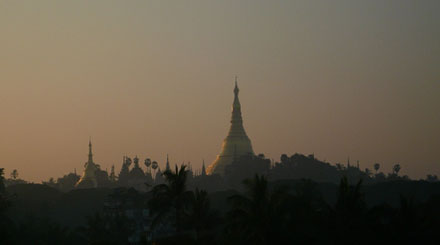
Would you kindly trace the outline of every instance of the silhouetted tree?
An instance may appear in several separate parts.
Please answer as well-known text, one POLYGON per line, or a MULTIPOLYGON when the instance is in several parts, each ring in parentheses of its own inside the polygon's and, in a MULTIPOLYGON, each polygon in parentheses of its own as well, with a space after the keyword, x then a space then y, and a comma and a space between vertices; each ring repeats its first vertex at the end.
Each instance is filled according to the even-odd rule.
POLYGON ((362 180, 359 180, 355 187, 350 185, 347 177, 342 177, 339 185, 337 201, 333 209, 331 207, 331 214, 329 218, 333 233, 334 238, 338 243, 347 244, 358 244, 362 243, 362 234, 365 228, 365 221, 366 205, 364 195, 361 191, 362 180))
POLYGON ((47 181, 46 181, 41 182, 45 185, 49 186, 53 188, 58 188, 58 185, 53 177, 52 177, 47 181))
POLYGON ((104 216, 98 213, 96 213, 92 216, 87 217, 87 225, 80 228, 80 232, 85 236, 86 241, 90 244, 112 244, 116 245, 123 244, 128 244, 128 238, 133 231, 131 228, 130 223, 126 217, 122 215, 110 216, 104 216))
POLYGON ((208 193, 206 191, 196 188, 194 192, 192 192, 189 200, 189 204, 188 211, 186 215, 186 225, 194 229, 195 233, 195 241, 200 243, 201 242, 208 243, 213 236, 212 232, 209 232, 214 226, 218 219, 218 214, 210 209, 210 201, 208 197, 208 193))
POLYGON ((11 202, 10 201, 10 196, 6 194, 5 186, 3 182, 4 178, 3 176, 4 174, 4 169, 0 167, 0 244, 12 244, 16 241, 13 240, 13 233, 15 233, 15 226, 11 219, 5 215, 5 213, 10 206, 11 202))
MULTIPOLYGON (((80 176, 74 173, 70 173, 66 175, 65 175, 62 177, 57 179, 57 183, 56 184, 57 188, 58 188, 63 191, 69 191, 73 189, 74 189, 76 183, 79 181, 80 177, 80 176)), ((55 185, 54 184, 52 179, 48 185, 51 186, 55 185)))
POLYGON ((293 187, 293 195, 289 195, 289 202, 287 206, 287 221, 289 226, 288 231, 288 239, 291 244, 314 244, 323 239, 322 232, 320 236, 315 235, 319 229, 323 229, 323 210, 325 210, 327 206, 323 199, 317 183, 316 183, 311 180, 307 180, 303 179, 293 187))
MULTIPOLYGON (((4 176, 4 169, 2 168, 0 168, 0 216, 2 216, 7 207, 9 207, 10 203, 10 201, 8 196, 6 193, 5 186, 3 181, 4 179, 3 174, 4 176)), ((1 220, 3 217, 0 217, 1 220)))
POLYGON ((4 168, 0 168, 0 194, 5 192, 5 187, 3 179, 4 180, 3 174, 4 176, 4 168))
POLYGON ((379 163, 375 163, 374 166, 374 170, 375 168, 376 173, 377 175, 377 173, 380 168, 380 164, 379 163))
POLYGON ((10 175, 13 180, 16 180, 18 177, 18 173, 17 169, 14 169, 11 173, 10 175))
POLYGON ((282 154, 280 158, 281 163, 283 164, 287 164, 287 163, 289 159, 289 158, 286 154, 282 154))
POLYGON ((32 215, 25 217, 25 219, 19 223, 16 230, 15 243, 19 244, 79 244, 76 236, 66 227, 47 219, 38 218, 32 215))
POLYGON ((395 212, 390 225, 391 235, 392 239, 398 243, 414 244, 419 243, 433 242, 431 237, 431 240, 426 238, 429 230, 434 228, 427 222, 429 218, 433 213, 426 216, 423 215, 423 208, 415 202, 414 198, 407 198, 400 194, 400 206, 395 212))
POLYGON ((228 199, 232 205, 232 209, 227 213, 227 223, 226 233, 229 238, 229 243, 240 244, 269 244, 276 241, 282 241, 284 236, 287 235, 286 224, 285 206, 287 198, 285 190, 281 188, 270 192, 268 187, 268 183, 265 177, 256 175, 253 179, 248 179, 243 182, 247 190, 246 195, 236 195, 232 196, 228 199))
POLYGON ((437 182, 438 180, 438 179, 437 175, 432 175, 428 174, 426 178, 426 181, 431 182, 437 182))
MULTIPOLYGON (((268 175, 271 180, 282 179, 303 179, 301 178, 311 179, 315 181, 324 182, 335 182, 339 181, 341 174, 342 167, 339 164, 339 171, 336 167, 324 162, 320 161, 312 155, 306 156, 296 153, 289 158, 281 157, 282 159, 281 163, 276 163, 274 167, 270 171, 268 175)), ((356 169, 356 174, 360 171, 356 169)))
POLYGON ((364 210, 365 206, 365 202, 363 193, 361 191, 362 180, 359 180, 355 186, 351 186, 348 181, 347 177, 344 176, 341 180, 339 185, 338 196, 337 201, 335 205, 335 211, 345 216, 349 217, 353 217, 353 214, 358 215, 364 210))
POLYGON ((183 229, 182 220, 184 216, 185 207, 187 206, 190 199, 191 192, 186 190, 187 180, 187 171, 185 165, 181 165, 180 170, 176 164, 174 172, 170 170, 166 170, 163 174, 166 184, 156 185, 153 189, 153 198, 150 200, 149 205, 153 212, 155 217, 153 222, 153 226, 159 222, 170 222, 170 218, 175 220, 173 221, 177 233, 183 229))
POLYGON ((400 164, 395 164, 393 167, 393 174, 398 175, 399 172, 401 168, 400 164))

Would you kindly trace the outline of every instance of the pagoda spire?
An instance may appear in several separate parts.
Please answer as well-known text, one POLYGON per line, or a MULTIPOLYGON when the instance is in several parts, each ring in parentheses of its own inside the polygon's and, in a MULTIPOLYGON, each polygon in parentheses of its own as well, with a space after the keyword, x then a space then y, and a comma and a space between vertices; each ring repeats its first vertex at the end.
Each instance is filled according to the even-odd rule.
POLYGON ((80 179, 75 185, 76 188, 96 188, 98 183, 96 177, 95 172, 99 169, 95 163, 94 164, 93 160, 92 145, 91 140, 89 137, 89 149, 88 160, 85 164, 83 173, 80 179))
POLYGON ((93 163, 93 158, 92 147, 91 138, 89 138, 89 148, 88 159, 88 163, 93 163))
POLYGON ((243 122, 241 110, 241 106, 239 98, 239 91, 240 91, 238 86, 237 77, 235 77, 234 96, 232 107, 231 123, 229 131, 227 136, 223 142, 221 153, 218 155, 216 160, 209 166, 207 170, 208 174, 218 174, 223 175, 224 173, 225 167, 233 162, 234 158, 243 156, 244 155, 254 155, 251 142, 247 135, 243 126, 243 122))
POLYGON ((167 153, 166 167, 166 170, 170 170, 169 157, 167 153))
POLYGON ((201 176, 206 176, 205 162, 203 158, 202 169, 201 176))
POLYGON ((237 81, 237 77, 235 77, 234 99, 232 109, 231 128, 229 134, 234 128, 238 133, 238 129, 239 130, 244 132, 244 129, 242 125, 242 121, 241 106, 239 99, 239 90, 237 81))
POLYGON ((237 79, 239 78, 236 76, 235 77, 235 84, 234 93, 237 97, 239 92, 239 91, 237 79))

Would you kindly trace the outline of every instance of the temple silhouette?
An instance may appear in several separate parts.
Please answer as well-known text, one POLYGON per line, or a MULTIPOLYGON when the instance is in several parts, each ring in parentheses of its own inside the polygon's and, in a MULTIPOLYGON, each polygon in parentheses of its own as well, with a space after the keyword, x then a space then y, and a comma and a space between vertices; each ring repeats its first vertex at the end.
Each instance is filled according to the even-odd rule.
POLYGON ((208 167, 207 172, 209 174, 218 174, 224 177, 226 166, 231 165, 235 159, 239 158, 243 156, 251 156, 255 155, 252 146, 251 142, 244 129, 242 116, 241 109, 241 105, 239 99, 239 90, 236 76, 235 80, 234 99, 232 109, 231 125, 227 137, 224 139, 221 152, 217 157, 213 163, 208 167))
MULTIPOLYGON (((241 167, 246 167, 248 172, 254 173, 253 168, 259 165, 254 161, 259 158, 254 154, 251 142, 244 129, 240 103, 239 98, 239 90, 236 76, 235 80, 234 97, 232 108, 231 125, 227 136, 223 142, 221 152, 212 163, 205 170, 205 163, 203 162, 201 171, 193 172, 190 162, 187 164, 190 178, 195 185, 205 185, 209 182, 214 183, 215 186, 224 186, 226 180, 230 180, 234 172, 242 172, 241 167), (250 164, 245 163, 252 159, 250 164), (222 177, 219 179, 214 177, 216 176, 222 177), (211 175, 213 178, 206 178, 211 175)), ((133 187, 139 190, 145 190, 146 184, 152 185, 159 184, 163 182, 162 172, 157 162, 148 158, 143 162, 146 168, 145 172, 140 166, 139 159, 136 155, 133 159, 127 156, 123 157, 121 168, 119 175, 115 174, 114 166, 112 166, 110 173, 101 169, 99 165, 94 162, 93 157, 91 140, 89 140, 89 146, 88 161, 84 164, 84 168, 81 178, 79 176, 74 188, 78 189, 104 187, 119 186, 126 186, 133 187)), ((169 159, 167 154, 165 170, 171 170, 169 159)), ((264 164, 264 171, 257 172, 265 172, 269 166, 269 162, 267 159, 264 164)))
MULTIPOLYGON (((304 155, 296 153, 292 155, 282 154, 279 161, 270 160, 263 154, 254 154, 251 141, 244 130, 241 106, 239 99, 239 90, 236 77, 234 91, 234 97, 229 132, 223 142, 220 153, 206 169, 204 160, 201 169, 192 170, 191 163, 186 163, 188 175, 188 188, 202 188, 212 191, 242 188, 242 181, 258 174, 267 176, 270 181, 290 179, 309 179, 320 182, 338 183, 342 176, 347 176, 349 181, 353 183, 361 179, 368 183, 389 179, 407 179, 407 176, 398 177, 399 166, 387 177, 382 173, 377 173, 377 167, 375 176, 368 168, 362 171, 359 164, 352 166, 348 160, 346 166, 339 163, 332 165, 325 161, 318 160, 314 154, 304 155)), ((137 156, 131 157, 124 155, 119 174, 115 172, 115 166, 111 166, 111 172, 101 169, 100 165, 94 162, 91 142, 89 139, 89 147, 88 160, 84 165, 82 176, 77 176, 76 171, 58 179, 47 182, 50 185, 68 191, 72 189, 130 187, 140 191, 146 191, 156 185, 162 184, 165 180, 163 175, 164 171, 174 171, 176 164, 171 164, 167 154, 166 163, 160 168, 158 162, 148 158, 142 161, 137 156)))
POLYGON ((97 165, 95 164, 93 160, 92 145, 91 140, 89 140, 89 149, 88 160, 84 165, 84 170, 82 175, 80 179, 76 184, 75 187, 78 188, 95 188, 98 186, 98 182, 96 177, 96 173, 98 169, 97 165))

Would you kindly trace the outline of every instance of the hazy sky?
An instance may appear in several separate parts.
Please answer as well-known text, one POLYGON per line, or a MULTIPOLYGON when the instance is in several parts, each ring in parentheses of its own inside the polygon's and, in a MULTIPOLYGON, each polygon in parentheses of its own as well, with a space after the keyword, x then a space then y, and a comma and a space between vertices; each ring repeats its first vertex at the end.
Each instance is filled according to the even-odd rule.
POLYGON ((88 137, 92 137, 96 162, 105 170, 115 164, 118 173, 124 154, 157 160, 162 167, 168 152, 173 163, 191 162, 194 168, 199 168, 203 158, 208 164, 214 160, 228 131, 233 93, 233 76, 238 75, 245 128, 256 152, 278 160, 281 153, 314 153, 317 158, 333 163, 359 160, 362 168, 371 168, 375 161, 381 163, 383 172, 390 172, 393 163, 401 163, 402 173, 414 178, 424 177, 428 173, 440 174, 440 20, 440 1, 371 1, 239 1, 235 0, 207 1, 41 1, 0 1, 0 167, 6 168, 6 176, 14 168, 18 169, 21 178, 37 182, 66 174, 76 168, 80 174, 87 157, 88 137))

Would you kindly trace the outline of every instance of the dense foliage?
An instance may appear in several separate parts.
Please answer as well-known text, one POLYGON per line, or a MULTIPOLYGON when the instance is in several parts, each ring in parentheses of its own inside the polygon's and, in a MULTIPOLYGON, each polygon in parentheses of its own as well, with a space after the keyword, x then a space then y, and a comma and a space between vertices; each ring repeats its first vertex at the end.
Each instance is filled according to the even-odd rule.
POLYGON ((227 191, 211 193, 199 189, 189 190, 187 183, 188 171, 185 166, 163 172, 165 183, 152 187, 149 192, 139 192, 134 189, 103 189, 75 190, 65 194, 47 186, 27 184, 3 188, 3 177, 0 177, 0 244, 152 244, 255 244, 369 244, 386 242, 391 243, 416 243, 439 244, 437 233, 440 227, 440 187, 438 183, 403 181, 385 182, 369 186, 364 185, 361 180, 352 184, 347 177, 342 177, 338 185, 322 184, 309 180, 285 181, 269 182, 265 175, 256 175, 243 181, 243 192, 227 191), (136 234, 133 220, 141 214, 134 214, 134 218, 126 216, 124 212, 129 207, 133 209, 147 209, 151 218, 151 227, 147 232, 136 234), (83 213, 81 225, 73 225, 67 221, 74 219, 68 216, 70 212, 83 213), (402 194, 395 204, 382 197, 382 193, 402 194), (410 193, 418 193, 418 190, 431 191, 419 196, 406 195, 410 193), (62 219, 56 220, 59 215, 66 215, 62 219), (30 210, 26 215, 20 210, 30 210), (26 202, 20 198, 27 196, 26 202))

